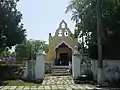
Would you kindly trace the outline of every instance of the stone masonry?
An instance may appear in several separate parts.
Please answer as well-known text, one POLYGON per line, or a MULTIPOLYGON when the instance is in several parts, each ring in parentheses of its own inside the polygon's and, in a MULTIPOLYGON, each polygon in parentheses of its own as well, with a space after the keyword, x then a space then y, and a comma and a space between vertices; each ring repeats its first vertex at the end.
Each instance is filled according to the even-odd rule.
MULTIPOLYGON (((0 90, 103 90, 102 88, 98 88, 94 86, 86 84, 75 84, 71 76, 46 76, 42 84, 39 85, 41 86, 0 86, 0 90)), ((110 89, 104 88, 104 90, 109 90, 110 89)))

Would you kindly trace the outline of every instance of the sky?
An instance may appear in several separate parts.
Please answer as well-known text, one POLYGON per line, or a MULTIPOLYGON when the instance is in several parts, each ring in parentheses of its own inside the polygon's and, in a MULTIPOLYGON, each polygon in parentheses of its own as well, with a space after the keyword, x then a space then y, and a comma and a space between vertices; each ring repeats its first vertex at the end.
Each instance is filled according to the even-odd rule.
POLYGON ((70 0, 20 0, 17 6, 18 10, 23 14, 23 18, 22 22, 24 25, 24 27, 27 31, 27 37, 28 39, 43 40, 47 42, 48 42, 49 33, 52 33, 53 36, 58 27, 60 22, 63 20, 65 20, 68 25, 68 26, 73 33, 74 25, 73 21, 70 20, 71 16, 72 15, 68 14, 65 13, 66 7, 68 4, 70 0))

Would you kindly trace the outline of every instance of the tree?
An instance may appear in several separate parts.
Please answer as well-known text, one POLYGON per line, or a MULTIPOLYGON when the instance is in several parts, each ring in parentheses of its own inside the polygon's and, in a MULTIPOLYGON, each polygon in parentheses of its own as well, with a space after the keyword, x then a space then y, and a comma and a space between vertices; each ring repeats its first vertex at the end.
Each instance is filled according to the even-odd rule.
POLYGON ((48 47, 45 43, 45 41, 38 40, 34 40, 30 39, 31 40, 27 40, 22 44, 17 45, 15 49, 16 55, 17 58, 20 59, 24 59, 22 60, 26 59, 31 60, 31 59, 35 59, 36 57, 36 55, 39 49, 43 49, 46 53, 48 51, 48 47))
POLYGON ((35 58, 37 53, 39 49, 43 49, 45 52, 45 41, 37 40, 29 40, 29 42, 30 42, 32 47, 31 48, 32 55, 30 55, 34 58, 35 58))
POLYGON ((46 54, 49 50, 48 45, 49 44, 44 44, 43 48, 46 54))
POLYGON ((83 15, 82 17, 83 12, 80 12, 81 7, 83 7, 83 4, 80 3, 82 2, 84 1, 81 0, 82 1, 80 2, 80 0, 75 0, 71 0, 68 6, 67 7, 66 11, 64 12, 69 13, 67 12, 72 11, 72 15, 71 20, 75 21, 76 23, 76 27, 75 31, 78 31, 76 32, 75 32, 74 37, 76 37, 80 36, 82 39, 82 46, 81 44, 82 54, 84 50, 84 36, 83 38, 84 34, 85 29, 82 28, 81 30, 80 27, 82 27, 83 24, 79 24, 84 22, 82 22, 84 18, 83 15), (81 34, 80 35, 80 33, 81 33, 81 34))
MULTIPOLYGON (((119 13, 120 7, 120 1, 118 0, 102 0, 101 5, 101 19, 103 23, 102 30, 100 34, 102 35, 101 37, 102 43, 103 55, 103 59, 120 59, 120 56, 117 54, 120 53, 120 41, 119 43, 120 35, 120 22, 119 24, 120 19, 119 14, 120 16, 120 11, 119 13)), ((69 5, 68 6, 72 4, 73 5, 72 8, 68 9, 74 14, 73 9, 74 11, 75 9, 77 13, 81 13, 81 17, 79 19, 82 21, 78 23, 79 25, 79 29, 77 29, 77 34, 75 35, 80 35, 81 32, 80 31, 84 30, 84 36, 86 36, 85 40, 87 43, 89 51, 89 55, 95 59, 99 58, 98 57, 97 53, 96 55, 97 49, 97 25, 96 8, 96 0, 71 0, 69 5), (79 9, 77 10, 76 10, 76 6, 79 9), (75 2, 80 2, 76 4, 75 2), (94 50, 92 49, 93 47, 94 49, 94 50)))
POLYGON ((7 50, 4 50, 4 51, 0 53, 0 57, 10 57, 11 56, 11 52, 7 50))
POLYGON ((103 82, 103 75, 102 77, 103 72, 102 74, 103 70, 102 71, 103 67, 103 63, 102 52, 102 44, 101 40, 102 36, 101 38, 101 32, 102 30, 101 31, 102 27, 101 23, 102 25, 101 18, 101 8, 100 8, 102 0, 100 1, 101 0, 97 0, 97 38, 98 52, 98 73, 97 80, 98 84, 102 84, 103 82))
POLYGON ((22 43, 22 42, 25 38, 26 35, 25 34, 26 30, 23 28, 23 24, 21 22, 22 16, 21 12, 16 9, 17 3, 19 0, 0 0, 0 51, 4 50, 6 47, 10 48, 15 45, 18 44, 22 43))
POLYGON ((4 51, 0 52, 0 57, 13 57, 14 59, 15 55, 15 52, 13 52, 9 49, 4 49, 4 51))
POLYGON ((15 47, 16 59, 20 60, 24 60, 28 59, 30 55, 29 50, 30 47, 28 45, 20 44, 15 47))

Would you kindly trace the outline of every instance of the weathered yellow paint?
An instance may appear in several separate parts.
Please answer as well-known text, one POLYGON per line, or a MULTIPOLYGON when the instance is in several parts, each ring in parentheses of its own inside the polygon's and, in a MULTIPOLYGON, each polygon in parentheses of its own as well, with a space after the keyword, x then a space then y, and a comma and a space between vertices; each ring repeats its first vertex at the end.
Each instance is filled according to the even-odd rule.
POLYGON ((63 42, 69 46, 67 47, 71 47, 72 50, 76 44, 77 45, 78 40, 77 39, 73 39, 70 35, 71 35, 71 31, 70 30, 67 26, 67 24, 63 19, 62 21, 59 25, 59 28, 56 30, 55 35, 56 36, 51 36, 51 34, 49 34, 49 50, 45 57, 45 60, 50 61, 54 60, 56 57, 56 53, 55 49, 61 44, 63 43, 61 42, 63 42), (62 36, 59 36, 59 32, 62 32, 62 36), (65 36, 65 33, 67 30, 67 34, 65 36), (62 27, 63 24, 64 27, 62 27))

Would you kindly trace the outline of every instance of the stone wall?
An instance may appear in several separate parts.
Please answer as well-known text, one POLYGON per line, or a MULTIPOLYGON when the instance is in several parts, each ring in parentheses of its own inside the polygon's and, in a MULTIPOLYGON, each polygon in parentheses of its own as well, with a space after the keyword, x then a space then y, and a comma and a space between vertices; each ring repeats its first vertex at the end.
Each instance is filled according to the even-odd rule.
POLYGON ((45 73, 51 73, 52 69, 52 61, 45 61, 45 73))
POLYGON ((24 76, 22 77, 27 78, 34 78, 35 76, 35 68, 36 60, 28 60, 30 61, 26 61, 26 69, 24 73, 24 76))
POLYGON ((81 64, 80 70, 81 74, 85 74, 87 72, 85 71, 91 70, 91 65, 87 64, 81 64))
MULTIPOLYGON (((103 60, 103 70, 104 80, 113 81, 113 80, 118 81, 116 80, 120 79, 120 60, 103 60)), ((91 60, 91 69, 93 73, 94 77, 94 80, 97 80, 97 60, 91 60)))
POLYGON ((26 66, 25 71, 23 77, 24 79, 33 80, 43 80, 44 79, 45 69, 44 70, 45 66, 44 68, 45 64, 44 60, 45 62, 44 58, 44 54, 40 53, 39 52, 36 56, 36 60, 34 60, 26 61, 26 66))

